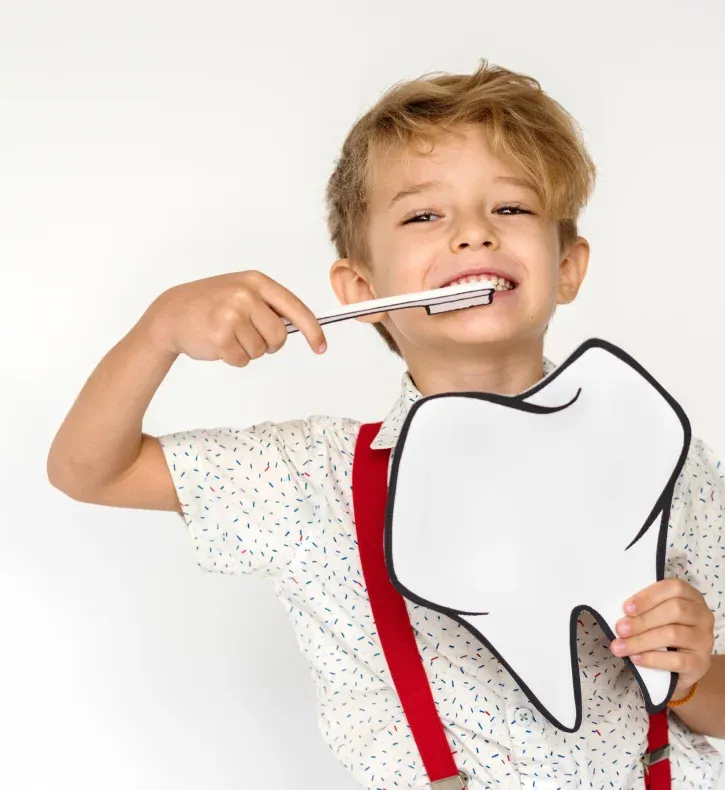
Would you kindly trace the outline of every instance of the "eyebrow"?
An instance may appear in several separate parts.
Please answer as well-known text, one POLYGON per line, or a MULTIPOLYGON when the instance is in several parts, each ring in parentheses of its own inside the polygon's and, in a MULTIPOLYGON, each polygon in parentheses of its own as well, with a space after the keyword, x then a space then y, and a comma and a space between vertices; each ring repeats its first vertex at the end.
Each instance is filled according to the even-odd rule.
MULTIPOLYGON (((389 205, 389 209, 398 201, 408 196, 421 193, 428 190, 444 188, 449 185, 445 182, 438 180, 432 180, 419 183, 406 188, 398 192, 392 199, 389 205)), ((494 179, 494 182, 501 182, 522 187, 531 191, 535 191, 532 184, 529 180, 513 176, 500 176, 494 179)))

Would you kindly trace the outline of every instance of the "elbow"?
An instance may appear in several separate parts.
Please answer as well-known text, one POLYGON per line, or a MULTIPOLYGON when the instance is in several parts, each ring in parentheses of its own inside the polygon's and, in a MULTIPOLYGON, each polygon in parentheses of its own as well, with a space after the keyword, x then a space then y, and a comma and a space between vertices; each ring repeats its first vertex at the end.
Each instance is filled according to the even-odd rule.
POLYGON ((46 461, 46 475, 48 480, 53 487, 65 493, 65 483, 64 466, 57 454, 53 445, 48 454, 46 461))
POLYGON ((89 478, 79 470, 74 469, 73 465, 67 458, 63 458, 57 451, 51 448, 46 461, 46 476, 51 486, 75 501, 84 502, 92 502, 93 500, 87 485, 83 485, 82 481, 89 478))
POLYGON ((66 466, 58 461, 51 451, 48 457, 46 464, 46 472, 47 478, 52 487, 72 498, 78 500, 79 497, 71 475, 69 474, 66 466))

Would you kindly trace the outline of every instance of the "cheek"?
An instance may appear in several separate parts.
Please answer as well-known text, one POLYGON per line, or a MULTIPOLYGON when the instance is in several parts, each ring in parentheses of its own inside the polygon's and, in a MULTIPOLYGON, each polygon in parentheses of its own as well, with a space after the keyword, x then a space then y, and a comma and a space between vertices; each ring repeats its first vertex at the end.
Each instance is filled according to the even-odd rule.
POLYGON ((394 234, 381 233, 375 238, 375 242, 371 247, 373 259, 374 285, 380 295, 390 295, 400 290, 399 284, 404 284, 407 274, 415 268, 411 263, 411 251, 405 246, 401 244, 394 234))
POLYGON ((424 281, 431 264, 429 263, 430 251, 426 250, 417 252, 408 248, 391 251, 390 255, 384 260, 379 268, 379 284, 386 289, 385 293, 390 294, 422 290, 424 281))
POLYGON ((399 277, 399 273, 389 260, 380 261, 376 268, 373 283, 377 294, 381 296, 388 296, 396 293, 399 289, 398 281, 399 277))
POLYGON ((553 311, 559 299, 559 273, 558 266, 549 260, 536 267, 536 271, 530 271, 529 284, 530 286, 527 301, 533 310, 544 313, 553 311))

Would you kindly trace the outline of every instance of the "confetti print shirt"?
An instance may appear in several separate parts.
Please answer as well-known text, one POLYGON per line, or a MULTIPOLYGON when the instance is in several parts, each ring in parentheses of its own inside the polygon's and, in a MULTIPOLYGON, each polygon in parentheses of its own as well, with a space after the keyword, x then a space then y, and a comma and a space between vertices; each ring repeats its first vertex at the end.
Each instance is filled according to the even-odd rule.
MULTIPOLYGON (((264 422, 244 429, 226 428, 193 430, 160 437, 200 568, 222 574, 257 574, 268 578, 289 615, 300 648, 307 659, 316 688, 319 729, 332 752, 361 785, 370 790, 427 789, 426 775, 378 642, 358 555, 351 491, 352 460, 360 423, 347 417, 315 416, 279 423, 264 422)), ((583 721, 577 733, 561 732, 541 717, 495 657, 458 623, 426 608, 406 602, 432 691, 459 768, 470 776, 470 789, 644 788, 642 756, 646 750, 648 721, 638 686, 622 660, 611 655, 605 635, 587 612, 579 617, 578 652, 582 683, 583 721)), ((666 575, 683 578, 702 592, 716 617, 716 654, 725 651, 725 470, 704 443, 695 439, 676 487, 669 527, 666 575)), ((670 714, 673 784, 678 790, 715 788, 722 766, 719 754, 704 737, 691 733, 676 716, 670 714)), ((372 448, 392 448, 412 403, 422 396, 405 372, 399 397, 386 417, 372 448)), ((547 375, 554 367, 547 361, 544 370, 547 375)))

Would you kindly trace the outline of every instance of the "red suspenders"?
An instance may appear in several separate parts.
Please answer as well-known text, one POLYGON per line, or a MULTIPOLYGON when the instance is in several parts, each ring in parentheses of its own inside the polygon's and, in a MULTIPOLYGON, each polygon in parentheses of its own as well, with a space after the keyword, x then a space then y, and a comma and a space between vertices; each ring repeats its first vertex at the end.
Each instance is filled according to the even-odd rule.
MULTIPOLYGON (((467 778, 458 771, 442 724, 437 712, 407 612, 404 598, 397 592, 390 582, 384 558, 384 535, 389 457, 391 450, 372 450, 371 444, 382 424, 362 424, 355 449, 352 476, 353 505, 361 563, 377 631, 392 678, 431 785, 436 790, 459 790, 467 785, 467 778)), ((646 790, 667 790, 671 787, 667 713, 667 709, 650 717, 645 775, 646 790)))

